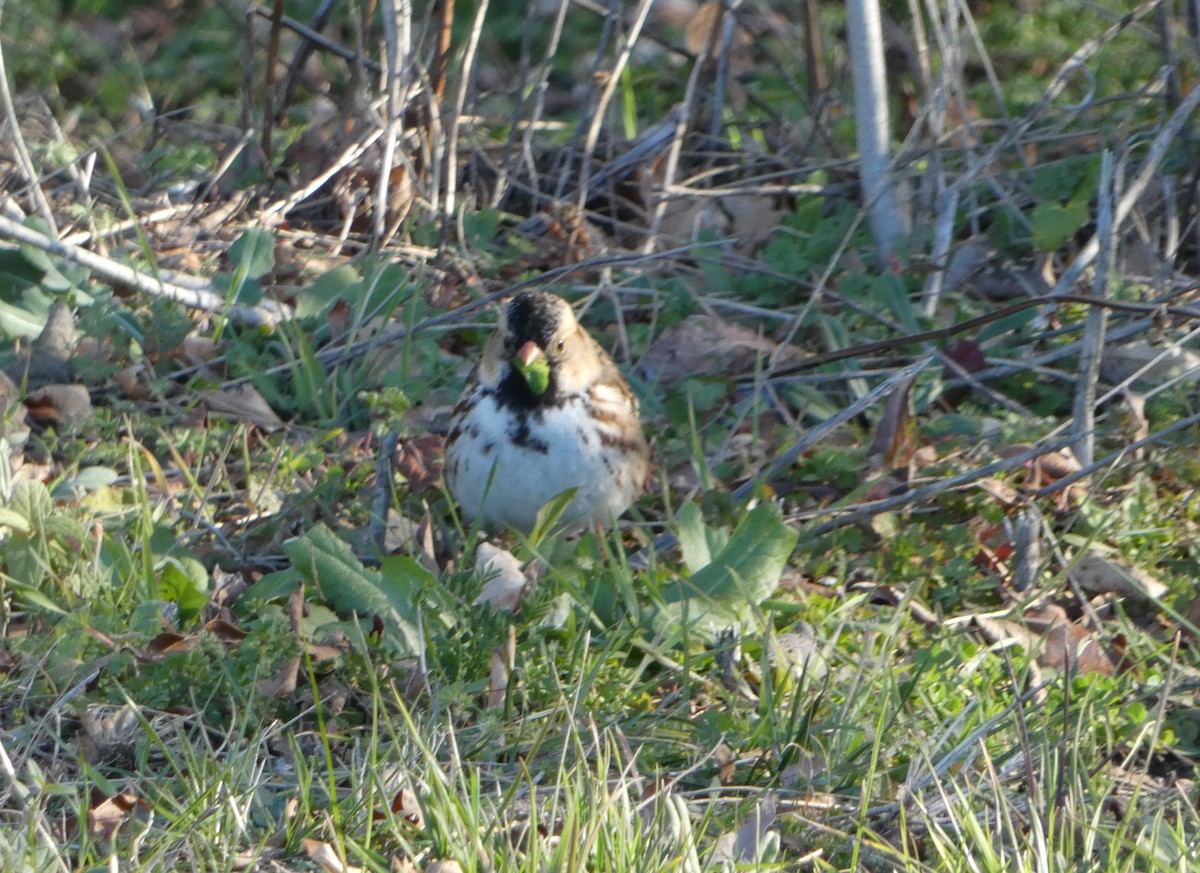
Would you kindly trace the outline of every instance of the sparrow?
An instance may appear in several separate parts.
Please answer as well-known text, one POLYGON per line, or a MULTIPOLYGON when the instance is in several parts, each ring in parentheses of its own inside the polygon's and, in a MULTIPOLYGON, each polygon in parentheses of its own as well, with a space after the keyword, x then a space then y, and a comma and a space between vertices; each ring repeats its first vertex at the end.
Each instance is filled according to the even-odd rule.
POLYGON ((512 297, 503 308, 501 318, 452 413, 446 448, 446 478, 449 491, 466 518, 494 531, 508 527, 527 534, 534 526, 539 510, 553 498, 572 488, 575 493, 559 521, 566 533, 613 522, 640 495, 648 475, 649 451, 640 424, 638 400, 610 356, 579 324, 569 303, 551 293, 525 290, 512 297))

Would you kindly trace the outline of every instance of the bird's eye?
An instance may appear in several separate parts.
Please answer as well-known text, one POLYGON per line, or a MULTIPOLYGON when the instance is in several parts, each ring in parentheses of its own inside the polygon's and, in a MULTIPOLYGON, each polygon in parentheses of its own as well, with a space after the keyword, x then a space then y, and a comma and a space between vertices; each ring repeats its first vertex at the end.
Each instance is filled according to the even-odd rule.
POLYGON ((557 351, 562 352, 565 347, 565 339, 559 339, 556 344, 557 351))

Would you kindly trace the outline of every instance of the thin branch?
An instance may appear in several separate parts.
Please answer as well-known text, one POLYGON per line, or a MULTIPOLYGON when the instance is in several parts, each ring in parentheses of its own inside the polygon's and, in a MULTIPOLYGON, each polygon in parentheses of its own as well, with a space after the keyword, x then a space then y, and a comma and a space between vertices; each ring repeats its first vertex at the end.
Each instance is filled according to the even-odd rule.
POLYGON ((290 309, 273 301, 265 301, 257 306, 229 305, 225 295, 214 290, 193 290, 140 273, 128 266, 96 254, 86 249, 60 242, 6 218, 0 216, 0 237, 29 246, 88 268, 99 279, 112 285, 131 287, 150 295, 164 297, 196 309, 221 313, 232 319, 255 326, 272 326, 291 317, 290 309))

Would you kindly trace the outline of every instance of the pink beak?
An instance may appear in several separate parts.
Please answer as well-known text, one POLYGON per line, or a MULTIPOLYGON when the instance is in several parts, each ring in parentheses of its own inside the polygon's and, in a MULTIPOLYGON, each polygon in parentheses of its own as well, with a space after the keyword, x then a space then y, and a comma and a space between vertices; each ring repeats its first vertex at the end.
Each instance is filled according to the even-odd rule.
POLYGON ((540 359, 544 356, 542 350, 538 345, 531 341, 527 341, 517 352, 516 359, 522 366, 529 366, 535 361, 540 359))

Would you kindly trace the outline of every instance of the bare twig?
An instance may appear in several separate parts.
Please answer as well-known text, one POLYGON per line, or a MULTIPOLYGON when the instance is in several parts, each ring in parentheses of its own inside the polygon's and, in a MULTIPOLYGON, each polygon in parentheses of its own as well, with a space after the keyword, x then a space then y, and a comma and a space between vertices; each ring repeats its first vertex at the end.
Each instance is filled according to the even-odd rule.
POLYGON ((257 306, 228 305, 225 294, 210 290, 193 290, 140 273, 132 268, 78 247, 57 241, 4 217, 0 217, 0 237, 18 242, 81 265, 89 269, 100 279, 111 284, 130 287, 154 296, 162 296, 188 306, 206 311, 222 313, 232 319, 253 325, 274 325, 291 316, 288 308, 273 301, 265 301, 257 306))
POLYGON ((272 140, 276 108, 275 91, 276 80, 275 70, 278 57, 280 33, 282 25, 283 9, 283 0, 274 0, 270 23, 267 53, 263 84, 263 102, 262 149, 268 163, 273 159, 272 140))
MULTIPOLYGON (((1088 313, 1082 344, 1072 420, 1075 458, 1085 467, 1093 461, 1096 388, 1102 359, 1108 310, 1101 306, 1093 306, 1088 313)), ((1115 227, 1113 211, 1113 165, 1111 152, 1104 150, 1101 159, 1097 212, 1097 236, 1101 239, 1100 262, 1093 288, 1094 296, 1103 299, 1107 297, 1111 266, 1114 262, 1115 227)))
MULTIPOLYGON (((54 237, 58 237, 58 229, 50 206, 40 185, 40 177, 33 163, 23 138, 9 86, 3 53, 0 49, 0 98, 19 166, 29 188, 30 194, 41 217, 54 237)), ((3 2, 0 0, 0 20, 3 13, 3 2)))
MULTIPOLYGON (((282 26, 292 31, 327 52, 352 63, 360 64, 368 70, 375 73, 381 72, 381 65, 377 62, 361 56, 359 52, 354 51, 345 47, 298 21, 285 15, 280 18, 282 26)), ((251 13, 267 19, 272 18, 272 11, 256 3, 248 7, 251 13)))
POLYGON ((443 242, 447 240, 446 231, 452 226, 456 205, 458 170, 457 166, 460 130, 468 94, 471 89, 479 43, 483 29, 485 17, 489 7, 489 0, 479 0, 464 56, 454 109, 447 128, 444 189, 445 187, 443 242))
POLYGON ((383 153, 379 167, 373 225, 373 235, 377 244, 382 244, 387 229, 388 193, 397 144, 403 128, 402 111, 407 95, 404 85, 407 79, 411 52, 411 27, 412 5, 408 0, 384 0, 382 12, 387 58, 384 87, 385 124, 383 153))
MULTIPOLYGON (((1181 102, 1179 107, 1171 116, 1153 140, 1137 175, 1116 205, 1112 221, 1114 227, 1119 227, 1125 220, 1157 171, 1171 144, 1180 133, 1188 119, 1200 104, 1200 88, 1193 88, 1181 102)), ((1096 258, 1100 248, 1099 232, 1097 232, 1082 249, 1055 286, 1054 293, 1060 293, 1071 287, 1096 258)))

